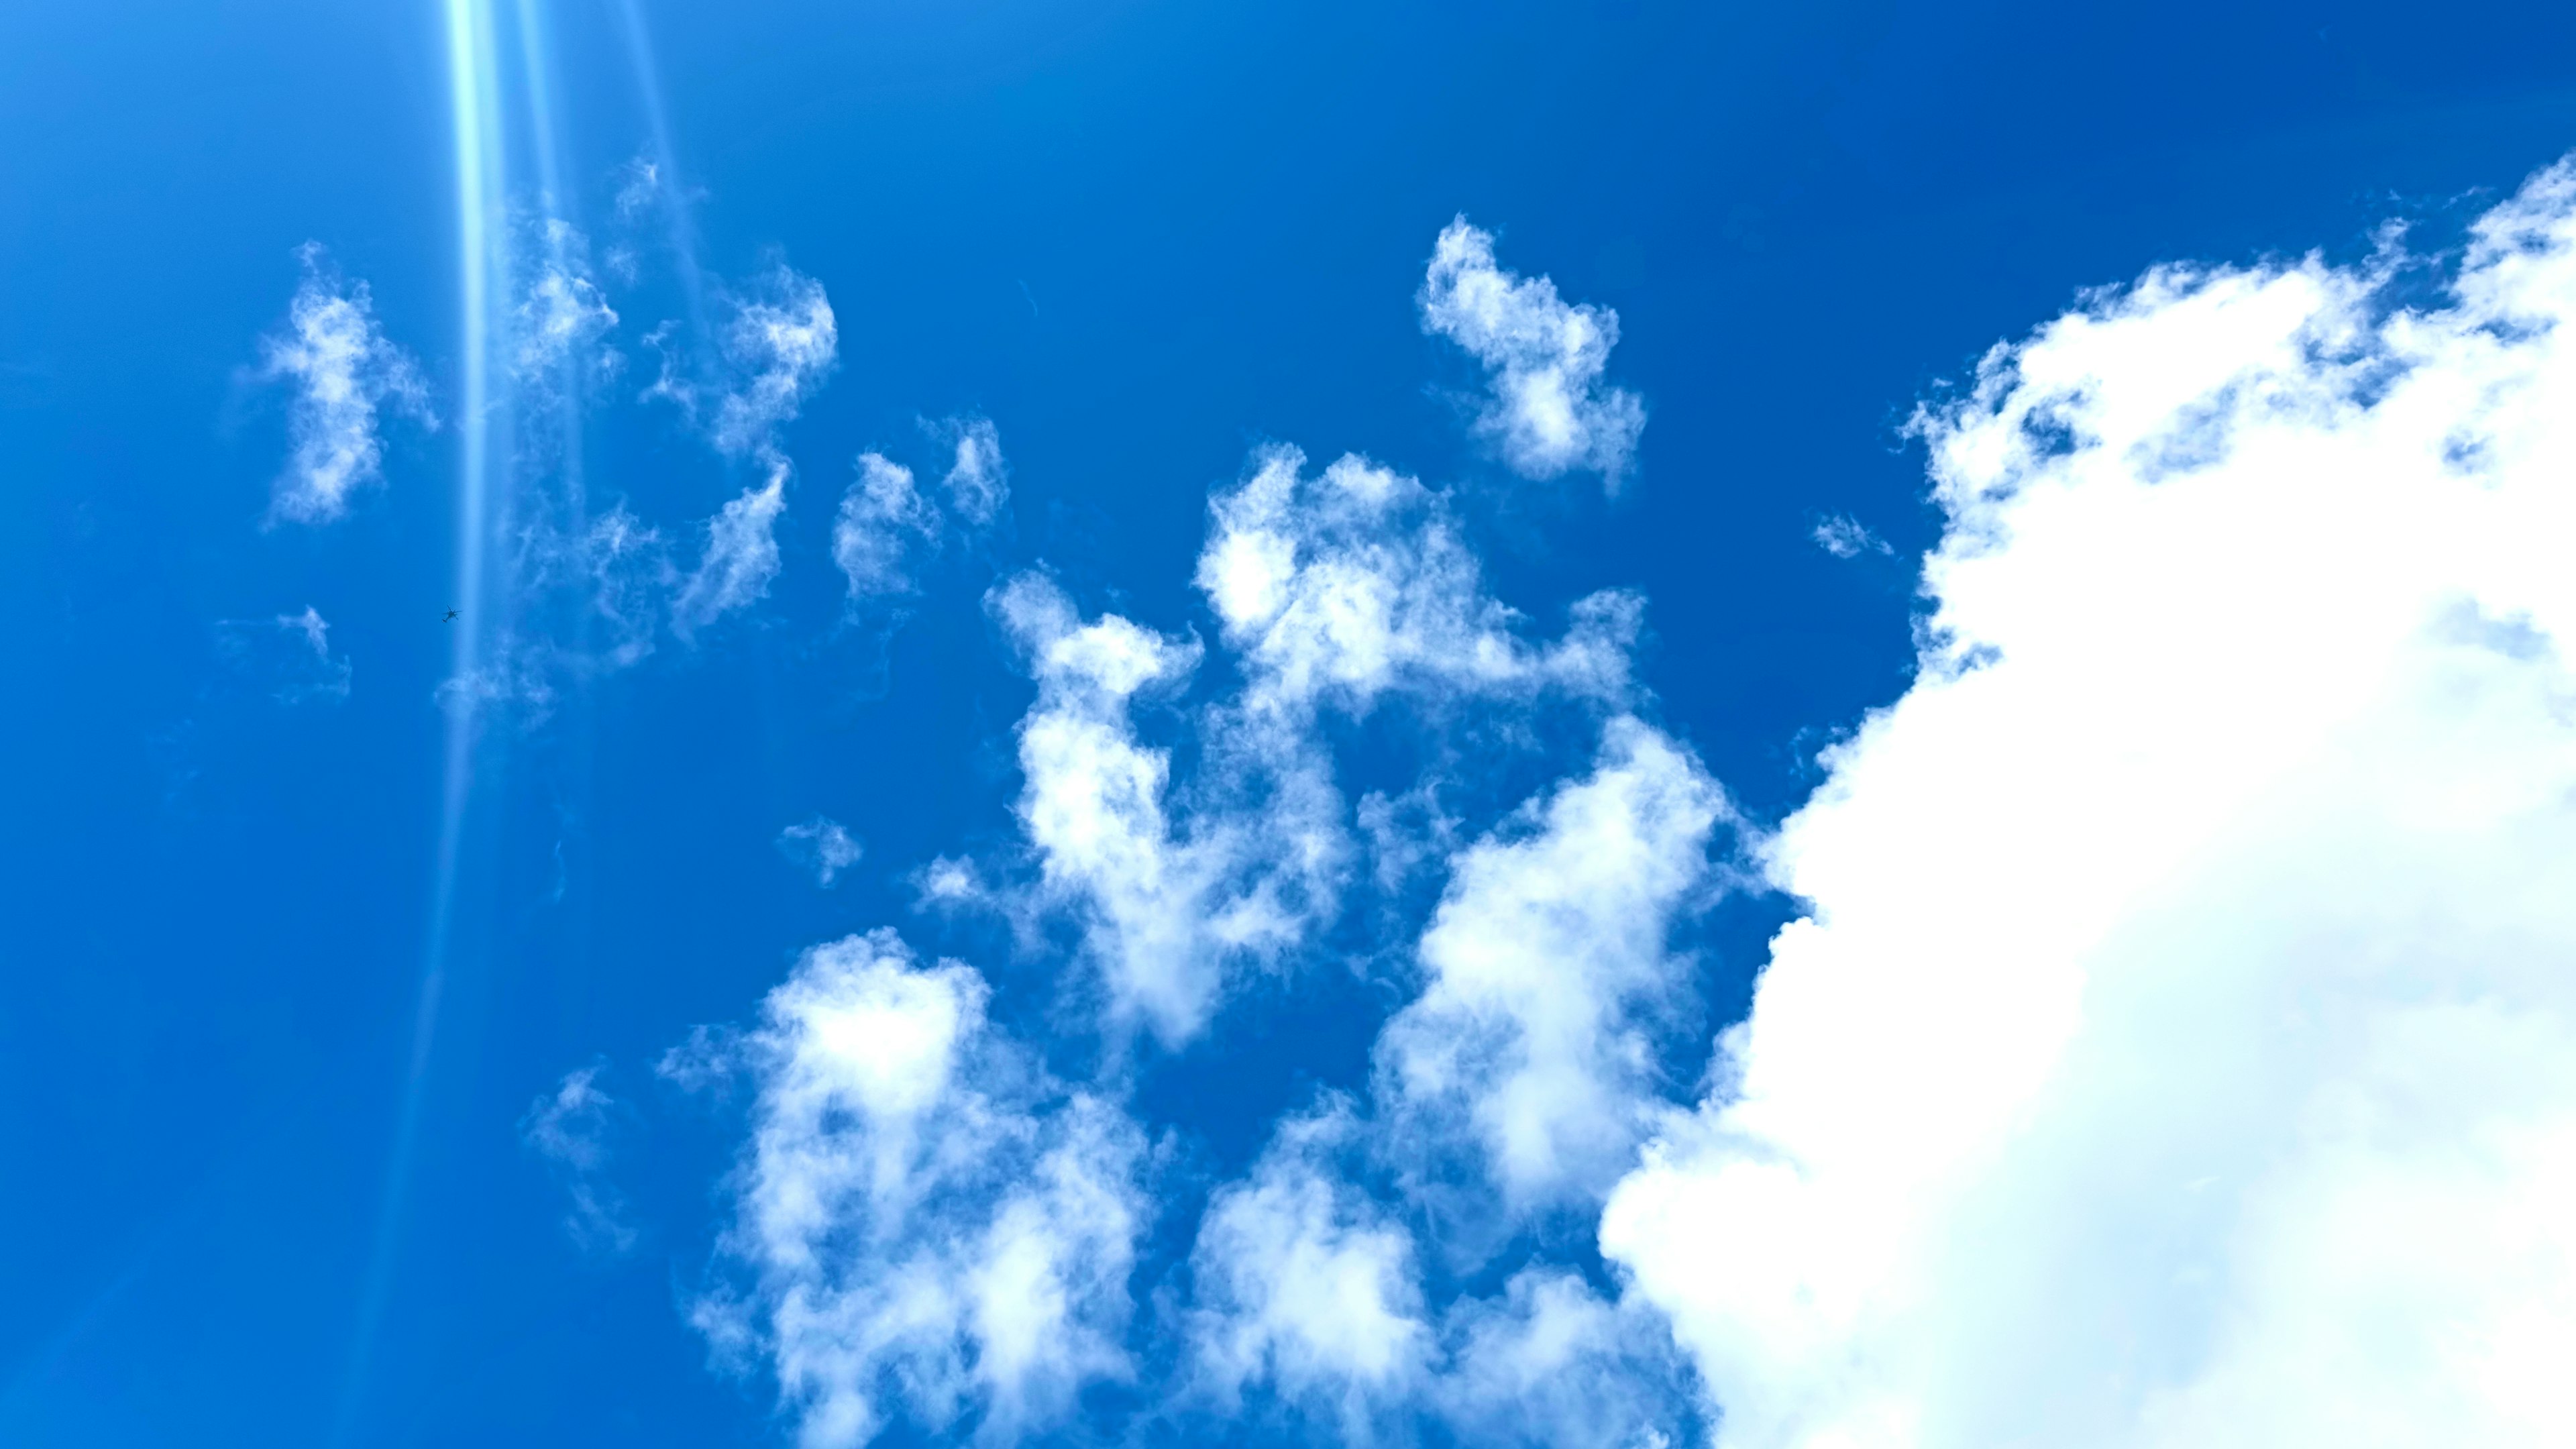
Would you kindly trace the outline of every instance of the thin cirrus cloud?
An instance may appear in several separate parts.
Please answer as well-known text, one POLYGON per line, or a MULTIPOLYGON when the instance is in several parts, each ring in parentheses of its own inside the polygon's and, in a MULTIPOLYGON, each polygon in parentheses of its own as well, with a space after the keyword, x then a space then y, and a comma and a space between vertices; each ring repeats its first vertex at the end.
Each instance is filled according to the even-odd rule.
POLYGON ((701 561, 680 586, 671 608, 672 627, 684 640, 765 596, 781 565, 776 530, 793 470, 777 436, 827 378, 837 362, 837 321, 822 285, 781 264, 762 277, 748 294, 731 299, 732 312, 717 338, 718 372, 712 380, 685 376, 665 325, 646 340, 663 349, 662 371, 643 396, 668 400, 705 429, 719 454, 756 463, 765 475, 707 521, 701 561))
POLYGON ((1630 470, 1645 418, 1644 404, 1634 393, 1603 383, 1608 357, 1618 338, 1618 316, 1608 308, 1564 302, 1548 277, 1524 278, 1497 265, 1493 236, 1458 217, 1440 234, 1418 301, 1424 330, 1445 337, 1472 355, 1486 371, 1488 392, 1476 416, 1476 428, 1496 446, 1507 465, 1528 478, 1551 479, 1573 471, 1595 472, 1614 493, 1630 470))
POLYGON ((339 276, 320 244, 307 242, 296 253, 303 274, 283 332, 261 339, 260 381, 287 384, 294 390, 288 417, 290 456, 273 489, 269 520, 323 525, 345 516, 352 494, 382 479, 383 451, 379 420, 387 410, 434 428, 427 387, 411 357, 387 339, 376 317, 368 285, 339 276))
POLYGON ((340 703, 350 694, 354 666, 345 653, 334 653, 329 642, 329 623, 315 607, 308 606, 297 614, 280 614, 266 620, 221 620, 215 625, 218 650, 236 676, 256 686, 280 704, 340 703))
POLYGON ((2576 1320, 2576 727, 2571 727, 2575 473, 2576 171, 2562 164, 2479 221, 2442 306, 2394 307, 2387 288, 2407 262, 2157 272, 1989 355, 1970 394, 1919 415, 1949 532, 1926 566, 1931 636, 1917 684, 1827 757, 1831 775, 1768 847, 1769 873, 1810 911, 1778 936, 1749 1021, 1723 1039, 1722 1090, 1673 1126, 1611 1198, 1600 1240, 1698 1363, 1726 1448, 2051 1442, 2130 1446, 2553 1442, 2568 1427, 2559 1366, 2576 1320))

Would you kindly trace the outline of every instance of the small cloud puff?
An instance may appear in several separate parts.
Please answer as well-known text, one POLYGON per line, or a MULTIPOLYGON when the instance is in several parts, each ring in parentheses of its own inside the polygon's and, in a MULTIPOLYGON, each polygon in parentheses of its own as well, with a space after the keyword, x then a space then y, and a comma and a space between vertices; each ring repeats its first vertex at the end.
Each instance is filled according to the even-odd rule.
POLYGON ((829 889, 840 874, 862 858, 863 848, 843 825, 819 814, 809 821, 787 827, 778 838, 778 846, 788 858, 814 874, 818 885, 829 889))
POLYGON ((1565 303, 1548 277, 1525 279, 1496 265, 1492 236, 1460 218, 1441 232, 1418 299, 1424 328, 1461 346, 1486 368, 1489 392, 1475 426, 1497 445, 1507 465, 1527 477, 1547 480, 1575 470, 1596 471, 1614 493, 1629 470, 1646 415, 1637 395, 1602 383, 1608 355, 1618 339, 1618 316, 1608 308, 1565 303))
POLYGON ((290 306, 287 332, 262 339, 261 381, 291 383, 295 393, 289 412, 290 461, 275 483, 269 519, 311 524, 329 523, 345 515, 351 493, 381 478, 383 449, 378 427, 379 410, 387 408, 434 428, 426 387, 413 360, 385 337, 375 317, 367 284, 342 280, 330 267, 323 247, 308 242, 296 252, 304 277, 290 306))
POLYGON ((1893 547, 1850 516, 1837 514, 1823 517, 1813 527, 1810 535, 1813 542, 1833 557, 1848 560, 1868 554, 1884 557, 1894 557, 1893 547))

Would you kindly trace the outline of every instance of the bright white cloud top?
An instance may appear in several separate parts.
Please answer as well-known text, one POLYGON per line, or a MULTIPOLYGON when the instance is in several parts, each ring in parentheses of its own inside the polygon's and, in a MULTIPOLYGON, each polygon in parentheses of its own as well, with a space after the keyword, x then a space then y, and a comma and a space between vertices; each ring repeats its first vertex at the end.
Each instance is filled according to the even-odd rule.
POLYGON ((434 427, 426 386, 411 358, 387 339, 377 319, 367 284, 338 277, 319 244, 309 243, 296 251, 304 275, 290 306, 286 332, 262 339, 260 379, 287 382, 295 389, 289 412, 290 460, 274 486, 270 519, 309 524, 330 523, 345 515, 351 494, 382 479, 383 447, 378 418, 386 408, 434 427))
POLYGON ((2570 1429, 2560 1370, 2576 1340, 2576 691, 2565 649, 2576 632, 2576 349, 2576 173, 2556 169, 2480 223, 2445 309, 2392 311, 2381 270, 2162 271, 1989 356, 1973 395, 1921 418, 1950 532, 1926 568, 1936 635, 1919 684, 1830 755, 1831 777, 1767 850, 1772 877, 1813 909, 1780 935, 1750 1021, 1724 1039, 1725 1089, 1667 1135, 1609 1203, 1601 1242, 1672 1321, 1703 1373, 1723 1446, 2545 1444, 2570 1429))
MULTIPOLYGON (((1113 1383, 1178 1424, 1208 1413, 1367 1444, 1431 1423, 1472 1442, 1788 1449, 2555 1442, 2570 1420, 2554 1380, 2576 1337, 2576 692, 2562 643, 2575 628, 2576 171, 2558 169, 2482 222, 2438 310, 2397 308, 2390 284, 2412 261, 2154 273, 1990 354, 1972 390, 1918 416, 1949 528, 1924 568, 1931 613, 1916 683, 1830 752, 1816 794, 1774 832, 1742 819, 1635 675, 1644 601, 1614 589, 1580 600, 1553 641, 1492 594, 1446 494, 1374 463, 1266 447, 1215 497, 1195 579, 1214 621, 1205 636, 1084 609, 1043 571, 1005 579, 986 606, 1037 688, 1019 727, 1016 846, 918 872, 924 903, 1006 917, 1023 952, 1062 955, 1053 1025, 1099 1047, 1093 1080, 1060 1080, 989 1020, 986 977, 877 932, 810 950, 749 1035, 707 1035, 666 1069, 756 1086, 721 1279, 697 1315, 719 1350, 772 1372, 811 1446, 860 1445, 899 1421, 1000 1442, 1062 1423, 1085 1386, 1113 1383), (1247 1167, 1195 1183, 1157 1151, 1133 1090, 1139 1060, 1199 1049, 1262 982, 1358 966, 1396 992, 1363 1079, 1292 1105, 1247 1167), (1676 1080, 1667 1049, 1681 1023, 1705 1022, 1686 936, 1711 900, 1760 880, 1802 904, 1704 1080, 1676 1080), (1374 719, 1420 744, 1410 789, 1346 797, 1341 729, 1374 719), (1159 1234, 1175 1259, 1155 1282, 1130 1281, 1159 1234)), ((1601 380, 1612 319, 1498 269, 1486 236, 1447 231, 1422 295, 1426 316, 1497 369, 1492 431, 1532 474, 1625 466, 1643 406, 1601 380)), ((899 590, 936 507, 902 466, 867 455, 834 539, 853 596, 899 590)), ((1887 547, 1839 518, 1816 541, 1850 557, 1887 547)), ((968 426, 942 493, 961 517, 975 441, 968 426)))

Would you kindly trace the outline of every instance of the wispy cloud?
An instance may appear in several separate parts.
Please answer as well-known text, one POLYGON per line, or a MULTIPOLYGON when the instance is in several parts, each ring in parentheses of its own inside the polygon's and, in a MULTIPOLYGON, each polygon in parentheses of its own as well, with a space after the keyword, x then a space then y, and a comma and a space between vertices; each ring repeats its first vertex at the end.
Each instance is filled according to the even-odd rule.
POLYGON ((672 605, 673 628, 684 641, 722 617, 763 598, 780 569, 781 557, 775 534, 777 521, 785 509, 785 493, 789 472, 783 460, 772 469, 765 484, 745 490, 704 524, 705 542, 699 564, 680 589, 672 605))
POLYGON ((938 539, 938 516, 918 491, 912 471, 872 451, 858 457, 855 477, 844 496, 834 523, 832 543, 833 559, 845 577, 848 595, 853 601, 907 593, 914 587, 909 556, 938 539))
POLYGON ((933 436, 947 443, 952 451, 952 461, 941 482, 950 510, 965 528, 979 531, 995 524, 1009 499, 1008 473, 996 426, 988 419, 970 416, 949 419, 929 425, 933 436))
POLYGON ((1849 515, 1836 514, 1820 518, 1811 529, 1811 540, 1834 558, 1849 560, 1867 554, 1893 558, 1893 547, 1849 515))
POLYGON ((559 218, 545 217, 531 225, 533 245, 525 249, 533 260, 518 285, 513 311, 511 370, 519 385, 543 390, 565 385, 584 387, 614 375, 623 364, 622 356, 602 343, 620 320, 590 272, 588 242, 579 230, 559 218))
POLYGON ((319 243, 307 243, 296 252, 304 276, 289 309, 287 330, 261 340, 261 380, 290 383, 295 393, 289 409, 290 460, 275 484, 269 519, 319 525, 344 516, 351 493, 382 478, 383 448, 378 425, 380 410, 389 409, 435 427, 426 386, 412 360, 383 336, 366 283, 340 278, 319 243))
POLYGON ((829 889, 838 876, 862 858, 863 850, 859 841, 840 823, 819 815, 810 820, 786 827, 778 838, 779 847, 788 858, 813 874, 818 885, 829 889))
POLYGON ((639 1240, 625 1201, 606 1173, 612 1157, 611 1140, 624 1108, 599 1084, 606 1064, 596 1063, 568 1072, 555 1089, 536 1098, 520 1121, 520 1134, 525 1145, 544 1159, 566 1192, 571 1205, 563 1226, 574 1241, 585 1249, 612 1254, 629 1252, 639 1240))
POLYGON ((1634 393, 1603 383, 1607 359, 1618 338, 1617 315, 1606 308, 1564 302, 1548 277, 1523 278, 1497 265, 1492 236, 1460 218, 1440 233, 1419 299, 1424 329, 1453 341, 1482 363, 1490 391, 1476 422, 1510 466, 1527 477, 1546 479, 1576 470, 1597 472, 1614 492, 1629 470, 1645 418, 1644 404, 1634 393))
POLYGON ((308 606, 297 614, 280 614, 266 620, 222 620, 215 625, 219 650, 235 671, 282 704, 337 703, 348 698, 354 666, 345 655, 334 655, 328 641, 329 624, 315 607, 308 606))
POLYGON ((781 264, 773 268, 746 294, 732 298, 730 318, 718 338, 719 371, 708 380, 689 377, 666 323, 645 339, 662 352, 661 374, 643 396, 671 401, 693 422, 703 424, 720 455, 755 462, 766 474, 707 522, 704 555, 673 603, 673 628, 684 640, 719 619, 764 597, 781 564, 774 532, 794 470, 777 436, 837 364, 837 323, 822 285, 781 264))

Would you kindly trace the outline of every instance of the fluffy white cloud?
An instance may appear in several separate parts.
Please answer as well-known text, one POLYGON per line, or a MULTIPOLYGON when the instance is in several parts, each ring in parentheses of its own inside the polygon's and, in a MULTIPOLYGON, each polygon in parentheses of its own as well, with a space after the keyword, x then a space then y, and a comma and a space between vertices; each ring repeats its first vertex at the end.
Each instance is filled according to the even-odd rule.
POLYGON ((2161 271, 1989 357, 1972 396, 1922 419, 1950 531, 1925 572, 1935 611, 1918 683, 1828 757, 1831 776, 1770 847, 1772 876, 1813 910, 1778 936, 1749 1023, 1722 1038, 1722 1086, 1610 1199, 1600 1241, 1672 1321, 1709 1385, 1723 1446, 2555 1444, 2576 1430, 2560 1379, 2576 1340, 2576 685, 2576 576, 2565 555, 2576 528, 2576 174, 2560 167, 2481 222, 2444 307, 2395 307, 2378 272, 2303 263, 2253 271, 2161 271))
POLYGON ((1196 576, 1243 671, 1239 692, 1186 715, 1200 749, 1193 777, 1175 784, 1169 752, 1140 742, 1130 711, 1138 694, 1174 690, 1199 662, 1199 646, 1161 637, 1115 615, 1085 624, 1054 585, 1029 575, 996 592, 993 609, 1028 656, 1040 695, 1020 730, 1023 829, 1042 866, 1041 895, 1083 918, 1086 951, 1102 973, 1114 1009, 1175 1045, 1197 1034, 1217 1006, 1231 964, 1274 961, 1334 913, 1351 853, 1344 809, 1316 723, 1321 708, 1361 716, 1394 691, 1441 713, 1478 699, 1532 700, 1548 694, 1605 702, 1624 697, 1640 606, 1632 596, 1611 592, 1578 602, 1565 638, 1542 647, 1523 640, 1518 616, 1488 596, 1442 500, 1413 481, 1347 456, 1310 480, 1293 448, 1259 453, 1244 483, 1215 497, 1211 533, 1196 576))
POLYGON ((1268 1385, 1289 1398, 1325 1408, 1339 1419, 1346 1439, 1363 1440, 1384 1404, 1415 1392, 1436 1351, 1432 1328, 1424 1319, 1411 1235, 1337 1171, 1331 1159, 1360 1129, 1346 1107, 1335 1106, 1286 1125, 1249 1180, 1218 1190, 1203 1219, 1192 1258, 1196 1300, 1191 1339, 1204 1388, 1231 1410, 1249 1385, 1268 1385))
POLYGON ((762 1027, 740 1039, 679 1054, 665 1069, 683 1081, 737 1071, 757 1083, 752 1139, 736 1177, 740 1214, 725 1247, 749 1283, 704 1298, 695 1317, 721 1352, 765 1355, 811 1449, 862 1445, 903 1416, 935 1431, 972 1418, 989 1437, 1005 1438, 1061 1420, 1084 1383, 1129 1372, 1121 1342, 1130 1307, 1127 1281, 1146 1210, 1136 1179, 1144 1151, 1140 1133, 1110 1104, 1061 1089, 985 1022, 985 983, 957 962, 924 967, 890 931, 814 948, 767 1001, 762 1027))
POLYGON ((1015 578, 994 595, 993 611, 1026 654, 1040 695, 1018 730, 1025 784, 1017 810, 1027 839, 1039 856, 1042 893, 1081 917, 1086 953, 1103 976, 1113 1017, 1146 1025, 1169 1043, 1184 1040, 1203 1026, 1214 1005, 1229 955, 1264 952, 1294 938, 1299 913, 1281 900, 1281 862, 1299 863, 1299 842, 1271 840, 1273 823, 1258 812, 1211 812, 1176 826, 1167 807, 1170 753, 1140 743, 1129 710, 1139 692, 1176 685, 1197 663, 1198 647, 1163 638, 1113 614, 1086 625, 1054 584, 1034 575, 1015 578))
POLYGON ((1516 1273, 1493 1298, 1460 1297, 1436 1309, 1427 1301, 1416 1242, 1399 1203, 1373 1195, 1349 1168, 1372 1151, 1379 1131, 1348 1102, 1331 1101, 1284 1124, 1250 1175, 1215 1192, 1192 1249, 1188 1397, 1238 1422, 1258 1389, 1274 1396, 1300 1418, 1329 1423, 1344 1443, 1371 1443, 1414 1416, 1429 1415, 1465 1442, 1606 1448, 1660 1445, 1682 1416, 1684 1389, 1667 1326, 1651 1309, 1603 1298, 1569 1269, 1534 1266, 1516 1273))
POLYGON ((386 407, 434 427, 425 384, 412 360, 383 336, 365 282, 345 282, 330 269, 320 245, 309 242, 296 252, 304 275, 290 307, 287 332, 262 339, 262 380, 290 382, 296 392, 289 411, 290 461, 274 485, 270 519, 323 524, 344 516, 351 493, 382 477, 382 444, 378 427, 379 412, 386 407))
POLYGON ((1260 451, 1245 482, 1213 499, 1213 524, 1195 576, 1248 674, 1247 704, 1266 712, 1304 712, 1322 700, 1361 714, 1388 690, 1403 689, 1432 699, 1531 694, 1551 688, 1613 701, 1623 696, 1642 604, 1632 595, 1609 591, 1577 602, 1568 636, 1554 646, 1536 647, 1520 638, 1521 617, 1483 591, 1481 571, 1443 500, 1412 479, 1349 455, 1308 479, 1300 451, 1278 446, 1260 451))
POLYGON ((1608 355, 1618 338, 1617 315, 1610 309, 1564 302, 1548 278, 1525 279, 1497 266, 1491 235, 1468 224, 1462 216, 1441 232, 1418 300, 1425 329, 1454 341, 1485 366, 1490 393, 1476 422, 1512 468, 1528 477, 1546 479, 1577 469, 1598 472, 1614 492, 1626 471, 1645 421, 1644 405, 1632 392, 1603 384, 1608 355))
POLYGON ((937 514, 918 493, 912 471, 871 451, 857 459, 857 476, 846 492, 835 521, 832 545, 834 560, 846 577, 849 597, 854 600, 907 592, 913 586, 906 562, 912 550, 937 539, 937 514))
POLYGON ((1427 986, 1385 1029, 1378 1044, 1379 1096, 1424 1188, 1437 1191, 1452 1185, 1459 1147, 1502 1194, 1513 1214, 1567 1200, 1591 1201, 1634 1162, 1634 1150, 1660 1100, 1653 1064, 1654 1020, 1674 1003, 1687 963, 1668 951, 1670 926, 1705 884, 1711 833, 1727 812, 1721 793, 1693 758, 1653 728, 1625 716, 1610 723, 1595 771, 1525 808, 1507 827, 1450 860, 1448 889, 1418 947, 1427 986))
POLYGON ((598 1083, 605 1066, 595 1063, 568 1073, 553 1091, 537 1097, 519 1123, 523 1142, 547 1161, 570 1198, 570 1208, 564 1226, 576 1243, 595 1251, 620 1254, 633 1248, 638 1238, 623 1197, 605 1175, 611 1155, 609 1139, 623 1109, 598 1083))
POLYGON ((953 445, 953 460, 942 482, 950 507, 962 524, 971 529, 987 528, 996 521, 1009 498, 1008 475, 995 425, 986 418, 964 416, 931 426, 934 435, 953 445))
POLYGON ((819 815, 811 820, 787 827, 780 835, 777 845, 789 858, 814 874, 818 885, 829 888, 840 874, 862 858, 863 850, 859 841, 840 823, 819 815))

